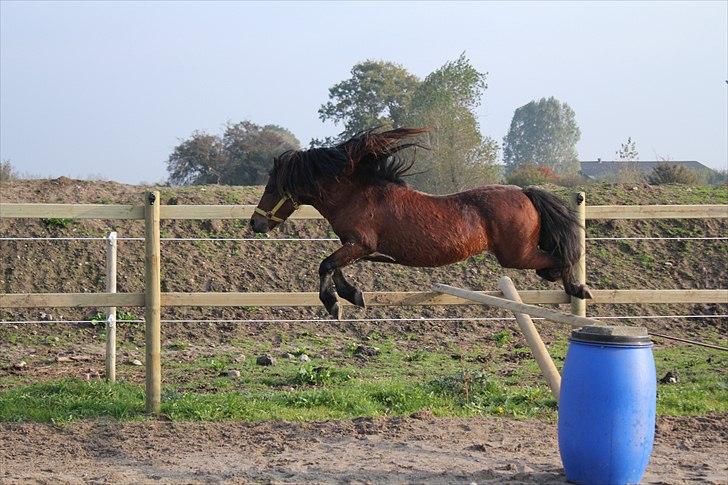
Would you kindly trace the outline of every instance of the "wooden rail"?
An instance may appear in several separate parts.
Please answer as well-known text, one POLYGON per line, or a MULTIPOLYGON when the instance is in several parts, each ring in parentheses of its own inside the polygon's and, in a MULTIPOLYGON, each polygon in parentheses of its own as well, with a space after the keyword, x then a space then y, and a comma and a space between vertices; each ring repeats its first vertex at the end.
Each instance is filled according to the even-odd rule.
MULTIPOLYGON (((0 203, 0 218, 57 218, 80 219, 144 219, 144 207, 139 205, 69 204, 0 203)), ((586 220, 625 219, 677 219, 706 218, 717 219, 728 218, 728 205, 636 205, 630 206, 605 205, 601 206, 586 206, 586 220)), ((248 219, 253 213, 254 205, 160 205, 160 219, 171 219, 198 220, 209 219, 248 219)), ((304 205, 290 216, 291 219, 323 219, 314 207, 304 205)))
MULTIPOLYGON (((160 305, 177 307, 184 306, 234 307, 254 306, 267 307, 319 307, 321 304, 317 292, 162 292, 160 305)), ((0 298, 0 308, 27 308, 118 307, 141 307, 145 305, 144 293, 1 293, 0 298)), ((728 304, 728 290, 722 289, 692 290, 671 289, 667 290, 592 290, 595 299, 589 300, 589 304, 690 304, 711 303, 728 304)), ((365 303, 369 306, 416 306, 471 305, 476 303, 464 298, 432 291, 428 292, 364 292, 365 303)), ((571 298, 560 290, 525 290, 519 292, 524 303, 535 304, 568 304, 571 298)), ((502 297, 501 291, 475 292, 483 295, 502 297)))

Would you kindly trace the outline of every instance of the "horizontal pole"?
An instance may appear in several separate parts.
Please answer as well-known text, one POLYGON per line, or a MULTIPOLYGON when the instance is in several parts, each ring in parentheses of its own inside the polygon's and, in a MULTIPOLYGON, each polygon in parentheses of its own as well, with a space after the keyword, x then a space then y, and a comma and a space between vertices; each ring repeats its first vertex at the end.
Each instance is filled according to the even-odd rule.
MULTIPOLYGON (((162 205, 160 208, 160 219, 188 220, 221 219, 247 219, 251 217, 256 206, 252 205, 162 205)), ((298 208, 300 209, 290 214, 289 219, 323 219, 323 217, 313 206, 303 205, 298 208)))
POLYGON ((99 204, 65 204, 21 203, 0 203, 0 218, 47 218, 80 219, 144 219, 143 205, 121 205, 99 204))
POLYGON ((19 294, 0 294, 0 308, 49 308, 116 307, 144 306, 144 293, 41 293, 19 294))
POLYGON ((728 205, 608 205, 601 206, 586 206, 586 220, 617 219, 677 219, 708 218, 728 218, 728 205))
POLYGON ((432 290, 453 296, 471 300, 475 302, 492 306, 511 311, 517 314, 523 314, 545 318, 549 320, 570 325, 576 327, 592 325, 602 325, 602 323, 596 320, 576 315, 564 313, 554 310, 510 300, 450 286, 442 284, 434 284, 432 290))
MULTIPOLYGON (((143 219, 143 206, 95 204, 44 204, 22 203, 0 203, 0 218, 57 218, 80 219, 143 219)), ((728 205, 604 205, 604 206, 586 206, 586 219, 591 220, 618 219, 678 219, 701 218, 728 218, 728 205)), ((160 210, 160 219, 191 220, 220 219, 248 219, 253 213, 254 205, 161 205, 160 210)), ((289 219, 322 219, 321 214, 311 206, 304 205, 291 215, 289 219)))
MULTIPOLYGON (((317 292, 168 292, 161 294, 161 306, 194 306, 225 307, 252 306, 275 307, 316 307, 321 305, 317 292)), ((0 294, 0 308, 44 308, 114 306, 118 307, 145 306, 143 293, 51 293, 17 294, 0 294)), ((702 290, 592 290, 594 297, 589 304, 620 304, 639 303, 650 304, 713 303, 728 304, 728 289, 702 290)), ((470 305, 475 304, 469 299, 435 291, 427 292, 363 292, 367 306, 415 306, 470 305)), ((537 304, 569 304, 570 298, 562 290, 525 290, 519 292, 524 303, 537 304)), ((489 296, 503 297, 500 291, 468 292, 489 296)))

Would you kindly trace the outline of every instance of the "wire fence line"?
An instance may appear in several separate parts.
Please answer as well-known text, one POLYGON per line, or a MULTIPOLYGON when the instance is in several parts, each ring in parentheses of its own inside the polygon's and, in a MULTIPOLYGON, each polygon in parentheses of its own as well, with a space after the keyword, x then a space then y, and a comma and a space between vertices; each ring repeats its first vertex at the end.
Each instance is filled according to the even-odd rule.
MULTIPOLYGON (((454 322, 477 321, 513 321, 516 317, 413 317, 409 318, 362 318, 337 320, 333 319, 238 319, 162 319, 161 323, 175 324, 180 323, 248 323, 252 324, 259 323, 334 323, 377 322, 417 322, 440 321, 454 322)), ((639 315, 617 316, 598 316, 590 315, 590 318, 605 320, 640 320, 673 319, 677 318, 686 319, 703 319, 728 318, 728 314, 708 314, 704 315, 639 315)), ((0 320, 0 324, 36 324, 59 323, 83 323, 96 324, 105 323, 105 318, 95 320, 0 320)), ((117 324, 130 323, 145 323, 143 319, 124 320, 118 319, 117 324)), ((531 320, 544 320, 546 319, 534 316, 531 320)))
MULTIPOLYGON (((195 241, 232 242, 282 242, 295 241, 299 242, 306 241, 317 242, 334 241, 339 242, 340 238, 260 238, 256 237, 244 238, 198 238, 192 237, 184 238, 160 237, 160 241, 176 241, 180 242, 195 241)), ((677 241, 700 240, 710 240, 715 241, 728 240, 728 237, 717 237, 707 236, 703 237, 693 236, 687 237, 587 237, 585 241, 597 241, 658 240, 677 241)), ((109 239, 106 237, 0 237, 0 241, 104 241, 109 239)), ((116 237, 120 241, 144 241, 144 237, 116 237)))

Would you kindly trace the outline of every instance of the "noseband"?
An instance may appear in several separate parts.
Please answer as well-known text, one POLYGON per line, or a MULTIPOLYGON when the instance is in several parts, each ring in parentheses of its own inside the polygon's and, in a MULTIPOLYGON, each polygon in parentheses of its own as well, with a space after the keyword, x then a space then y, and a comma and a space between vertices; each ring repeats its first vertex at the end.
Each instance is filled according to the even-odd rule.
POLYGON ((276 212, 284 205, 287 200, 290 200, 294 208, 294 211, 298 210, 299 205, 293 198, 289 193, 284 193, 282 197, 272 209, 268 211, 265 211, 258 207, 254 208, 254 212, 263 216, 270 220, 281 223, 285 220, 276 216, 276 212))

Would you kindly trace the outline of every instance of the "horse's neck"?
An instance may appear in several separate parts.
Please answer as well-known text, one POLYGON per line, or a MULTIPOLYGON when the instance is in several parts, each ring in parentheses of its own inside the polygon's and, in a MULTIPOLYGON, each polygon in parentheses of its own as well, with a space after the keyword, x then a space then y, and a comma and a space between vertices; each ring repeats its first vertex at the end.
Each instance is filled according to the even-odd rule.
POLYGON ((336 214, 337 210, 344 206, 352 194, 352 192, 360 189, 351 186, 343 187, 337 186, 332 184, 330 187, 323 187, 320 194, 308 196, 300 201, 312 206, 327 219, 329 219, 336 214))

